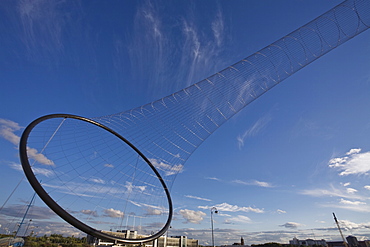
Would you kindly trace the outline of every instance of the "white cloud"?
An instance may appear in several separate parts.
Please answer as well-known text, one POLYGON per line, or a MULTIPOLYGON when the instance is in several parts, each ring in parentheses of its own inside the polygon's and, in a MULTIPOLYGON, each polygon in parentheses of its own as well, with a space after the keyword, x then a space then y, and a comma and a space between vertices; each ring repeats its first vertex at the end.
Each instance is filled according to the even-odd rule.
POLYGON ((286 211, 279 209, 277 209, 277 211, 279 214, 283 214, 288 213, 286 211))
POLYGON ((236 217, 232 217, 225 220, 224 222, 225 224, 242 223, 251 223, 252 221, 249 217, 241 215, 237 215, 236 217))
POLYGON ((255 122, 252 127, 248 128, 243 134, 238 136, 237 139, 238 145, 240 150, 244 145, 244 142, 246 138, 257 135, 271 120, 271 117, 268 115, 266 115, 255 122))
POLYGON ((149 159, 153 166, 159 170, 164 171, 166 176, 175 175, 182 172, 183 170, 183 165, 174 165, 172 166, 156 159, 152 158, 153 159, 149 159))
POLYGON ((357 192, 357 190, 353 188, 348 188, 346 189, 347 193, 352 194, 357 192))
POLYGON ((339 203, 343 204, 352 205, 363 205, 367 204, 365 202, 357 201, 352 201, 346 200, 342 198, 341 198, 339 203))
MULTIPOLYGON (((33 167, 32 170, 35 175, 42 175, 47 177, 51 177, 55 174, 54 173, 52 170, 43 168, 37 168, 33 167)), ((11 162, 10 167, 16 170, 24 172, 23 171, 23 169, 21 165, 16 163, 12 163, 11 162)))
POLYGON ((208 201, 213 201, 211 200, 206 198, 196 197, 198 196, 185 195, 185 197, 199 200, 208 201))
POLYGON ((35 160, 41 164, 48 165, 54 165, 54 162, 46 157, 46 156, 40 153, 35 149, 33 148, 27 147, 27 154, 29 157, 30 158, 35 160))
POLYGON ((348 182, 346 183, 344 183, 343 186, 347 187, 348 186, 352 183, 348 182))
POLYGON ((361 149, 359 148, 357 149, 351 149, 348 153, 347 151, 346 155, 350 155, 360 153, 361 151, 361 149))
POLYGON ((186 222, 183 223, 189 223, 200 224, 200 223, 203 219, 204 215, 205 217, 206 215, 204 212, 191 210, 185 209, 182 210, 179 211, 179 212, 186 221, 186 222))
POLYGON ((279 225, 279 226, 292 229, 297 229, 297 228, 305 225, 299 223, 293 222, 288 222, 282 225, 279 225))
POLYGON ((354 222, 348 221, 350 220, 339 220, 339 222, 340 226, 347 230, 360 229, 368 229, 369 227, 369 223, 359 223, 359 224, 354 222))
POLYGON ((104 167, 114 168, 114 165, 110 164, 105 164, 104 167))
MULTIPOLYGON (((20 137, 13 132, 20 130, 22 127, 17 123, 10 120, 4 119, 0 119, 0 137, 1 137, 7 140, 18 147, 20 141, 20 137)), ((46 157, 46 156, 40 153, 35 149, 33 148, 27 147, 27 153, 29 157, 29 158, 33 159, 42 164, 47 165, 54 165, 54 162, 46 157)))
POLYGON ((346 153, 347 156, 336 158, 331 159, 329 162, 329 167, 337 169, 340 171, 339 175, 341 176, 352 175, 356 175, 367 174, 370 170, 370 152, 360 153, 362 149, 351 149, 350 151, 346 153))
POLYGON ((95 183, 104 184, 105 184, 105 181, 103 179, 99 178, 91 178, 88 180, 95 183))
POLYGON ((88 216, 98 217, 98 213, 96 211, 90 210, 81 210, 80 212, 83 214, 90 215, 88 216))
POLYGON ((163 212, 164 211, 156 208, 150 207, 146 207, 145 210, 147 211, 147 215, 162 215, 163 212))
POLYGON ((15 145, 18 145, 20 140, 20 137, 13 133, 16 131, 21 129, 21 128, 18 123, 14 122, 10 120, 4 119, 0 119, 0 136, 15 145))
POLYGON ((120 218, 124 216, 124 212, 120 211, 121 210, 116 210, 112 208, 108 209, 105 209, 104 212, 104 216, 112 218, 120 218))
POLYGON ((262 209, 250 207, 240 207, 236 205, 231 205, 227 203, 224 203, 220 204, 212 206, 198 206, 198 208, 205 209, 209 209, 209 211, 212 207, 216 207, 218 211, 237 212, 241 211, 244 212, 265 213, 264 212, 264 210, 262 209))
POLYGON ((232 182, 245 185, 254 185, 256 186, 269 188, 274 187, 273 185, 267 182, 260 181, 254 180, 250 182, 247 182, 239 180, 236 180, 232 181, 232 182))
POLYGON ((131 193, 135 191, 138 192, 142 192, 146 190, 146 186, 137 186, 132 184, 132 182, 130 182, 126 181, 126 183, 124 187, 126 187, 127 191, 127 193, 131 193))
POLYGON ((364 188, 368 190, 370 190, 370 186, 369 185, 365 185, 364 188))

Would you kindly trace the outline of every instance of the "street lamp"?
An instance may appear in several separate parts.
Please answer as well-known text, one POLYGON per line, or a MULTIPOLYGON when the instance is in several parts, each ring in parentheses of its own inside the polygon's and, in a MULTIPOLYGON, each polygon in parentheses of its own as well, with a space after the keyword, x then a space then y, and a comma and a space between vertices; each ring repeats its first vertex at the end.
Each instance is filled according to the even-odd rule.
POLYGON ((217 214, 218 212, 216 207, 212 207, 211 210, 211 221, 212 237, 212 246, 215 247, 214 241, 214 237, 213 222, 213 212, 217 214))

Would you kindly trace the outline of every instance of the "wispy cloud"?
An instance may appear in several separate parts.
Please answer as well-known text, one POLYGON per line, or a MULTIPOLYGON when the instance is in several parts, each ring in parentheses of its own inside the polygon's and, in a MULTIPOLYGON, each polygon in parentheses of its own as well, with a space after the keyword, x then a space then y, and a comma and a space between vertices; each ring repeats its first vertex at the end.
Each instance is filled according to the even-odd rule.
MULTIPOLYGON (((47 177, 51 177, 55 175, 55 174, 52 170, 44 168, 40 168, 34 167, 32 169, 35 175, 42 175, 47 177)), ((16 163, 12 163, 11 162, 10 167, 15 170, 22 171, 23 173, 23 169, 21 165, 16 163)))
POLYGON ((338 188, 333 185, 330 185, 329 188, 323 189, 318 188, 316 189, 309 189, 301 191, 300 193, 306 195, 317 197, 337 197, 351 199, 362 199, 364 198, 360 195, 356 194, 351 191, 347 191, 348 188, 343 188, 345 189, 338 188))
POLYGON ((201 211, 197 211, 185 209, 181 210, 178 211, 185 220, 184 224, 185 223, 201 224, 200 223, 202 220, 203 222, 203 217, 207 215, 205 213, 201 211))
POLYGON ((219 62, 225 59, 218 59, 222 51, 225 38, 225 25, 222 10, 218 8, 210 27, 212 31, 213 37, 204 32, 199 27, 196 16, 194 16, 194 11, 190 10, 189 15, 183 18, 181 27, 183 36, 183 44, 181 48, 182 52, 181 60, 179 66, 187 69, 183 71, 183 75, 186 76, 186 84, 187 86, 214 73, 215 71, 220 69, 219 62))
POLYGON ((215 40, 218 47, 220 47, 223 45, 224 37, 224 31, 225 27, 223 18, 223 14, 221 10, 219 8, 216 15, 216 17, 212 23, 212 29, 214 37, 215 40))
POLYGON ((36 60, 40 58, 41 56, 49 61, 59 61, 58 56, 60 56, 64 48, 63 41, 64 28, 66 19, 64 16, 66 12, 59 11, 59 9, 63 3, 43 0, 36 1, 26 0, 20 0, 17 7, 21 27, 23 32, 22 33, 21 39, 26 49, 27 55, 29 59, 36 60))
POLYGON ((338 208, 352 211, 357 212, 362 212, 369 213, 370 211, 370 207, 367 203, 363 201, 353 200, 348 200, 341 198, 340 199, 334 202, 328 203, 324 203, 320 204, 320 206, 330 208, 338 208))
POLYGON ((261 209, 248 206, 249 207, 242 207, 235 205, 231 205, 227 203, 223 203, 212 206, 198 206, 198 208, 205 209, 209 209, 209 211, 212 207, 216 207, 219 211, 236 212, 240 212, 238 211, 245 212, 264 213, 264 209, 261 209))
POLYGON ((279 209, 276 211, 276 212, 280 214, 286 214, 287 212, 283 210, 279 209))
MULTIPOLYGON (((33 219, 49 219, 54 217, 57 216, 54 212, 47 207, 42 207, 34 205, 33 205, 27 216, 33 219)), ((24 212, 25 208, 25 207, 24 203, 23 205, 11 205, 3 208, 2 207, 1 214, 14 217, 21 217, 24 215, 19 212, 24 212)))
POLYGON ((352 149, 348 152, 347 152, 345 156, 341 157, 333 158, 329 161, 329 167, 332 168, 336 169, 340 171, 339 175, 341 176, 354 175, 364 175, 369 174, 370 168, 370 152, 365 152, 361 153, 361 149, 357 148, 356 149, 352 149))
POLYGON ((168 74, 171 68, 170 64, 171 50, 171 44, 167 36, 169 31, 167 29, 163 24, 160 12, 155 2, 145 1, 138 8, 135 15, 133 31, 131 35, 132 38, 129 47, 129 54, 131 62, 133 66, 132 70, 134 78, 138 83, 144 84, 150 78, 151 82, 148 89, 157 93, 158 88, 160 88, 164 85, 163 81, 165 81, 163 75, 168 74), (152 65, 147 66, 148 62, 152 65))
POLYGON ((130 182, 126 182, 125 184, 121 184, 115 183, 111 186, 105 184, 93 182, 91 183, 85 183, 87 182, 91 182, 89 179, 80 177, 82 178, 80 182, 73 182, 71 181, 67 184, 63 183, 59 183, 58 180, 50 181, 47 183, 42 183, 42 186, 55 189, 54 190, 59 192, 76 196, 93 197, 99 197, 105 194, 108 194, 114 197, 118 195, 126 194, 141 193, 146 189, 146 186, 134 185, 130 182))
POLYGON ((243 223, 251 223, 252 221, 249 217, 241 215, 237 215, 236 217, 232 217, 225 219, 224 223, 226 224, 243 223))
POLYGON ((237 137, 237 140, 239 148, 240 150, 244 145, 245 139, 250 137, 255 136, 260 133, 271 120, 271 118, 269 114, 259 119, 250 127, 242 134, 237 137))
POLYGON ((166 212, 168 212, 168 210, 167 209, 160 206, 157 206, 144 203, 132 201, 133 200, 129 200, 129 202, 136 206, 141 207, 145 209, 146 213, 145 215, 161 215, 166 212))
POLYGON ((203 198, 195 196, 189 195, 185 195, 185 197, 199 200, 208 201, 212 201, 212 200, 205 198, 203 198))
POLYGON ((99 178, 89 178, 88 180, 92 182, 101 184, 105 184, 105 181, 103 179, 99 178))
POLYGON ((270 183, 256 180, 255 180, 247 182, 248 181, 234 180, 231 182, 244 185, 250 185, 262 187, 269 188, 275 187, 270 183))
POLYGON ((360 194, 356 189, 344 187, 342 188, 336 188, 335 186, 331 185, 329 189, 320 189, 306 190, 301 193, 303 194, 316 197, 324 197, 333 198, 338 197, 334 202, 332 198, 329 202, 317 204, 322 207, 340 208, 352 211, 363 212, 370 212, 370 206, 365 202, 369 200, 368 197, 360 194))
POLYGON ((218 181, 222 181, 218 178, 214 177, 205 177, 205 179, 218 181))

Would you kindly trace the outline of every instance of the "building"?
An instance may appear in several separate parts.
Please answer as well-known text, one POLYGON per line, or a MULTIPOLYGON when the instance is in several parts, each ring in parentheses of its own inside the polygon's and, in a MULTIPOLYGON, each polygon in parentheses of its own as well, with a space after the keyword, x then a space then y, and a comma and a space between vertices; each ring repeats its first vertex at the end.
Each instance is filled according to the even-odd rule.
POLYGON ((344 242, 342 241, 328 241, 327 243, 328 247, 345 247, 344 242))
POLYGON ((356 237, 352 236, 347 236, 349 237, 346 237, 347 242, 350 247, 359 247, 359 243, 356 237))
POLYGON ((303 245, 304 246, 313 246, 315 245, 328 246, 327 243, 324 239, 318 240, 308 239, 304 240, 300 240, 294 237, 292 241, 291 239, 289 242, 290 245, 295 245, 299 246, 303 245))
POLYGON ((342 241, 329 241, 327 242, 328 246, 329 247, 365 247, 370 247, 370 241, 368 240, 362 241, 358 241, 356 237, 352 236, 347 236, 349 237, 346 237, 347 242, 347 246, 345 246, 344 242, 342 241))
POLYGON ((158 239, 152 242, 149 242, 144 245, 147 247, 198 247, 198 240, 190 239, 189 239, 185 236, 173 236, 169 237, 165 236, 163 236, 158 239))
MULTIPOLYGON (((144 243, 142 246, 145 247, 198 247, 198 240, 189 239, 185 236, 173 236, 169 237, 163 236, 153 241, 144 243)), ((117 242, 110 240, 99 239, 89 235, 87 237, 88 244, 96 246, 112 246, 117 247, 121 246, 123 247, 127 245, 117 242)), ((118 230, 117 232, 113 232, 103 231, 103 232, 114 236, 126 238, 137 239, 147 237, 146 235, 137 235, 137 231, 123 230, 118 230)))
POLYGON ((245 243, 243 237, 241 237, 241 239, 240 243, 234 243, 231 245, 222 245, 222 247, 237 247, 235 246, 242 247, 252 247, 248 245, 245 245, 245 243))

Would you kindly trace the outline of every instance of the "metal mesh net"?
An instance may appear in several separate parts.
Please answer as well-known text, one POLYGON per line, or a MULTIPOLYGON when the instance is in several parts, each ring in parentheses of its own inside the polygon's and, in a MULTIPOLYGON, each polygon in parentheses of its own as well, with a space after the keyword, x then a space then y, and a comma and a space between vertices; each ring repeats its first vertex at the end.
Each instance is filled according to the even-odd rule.
POLYGON ((167 186, 171 187, 177 174, 181 172, 186 161, 195 150, 219 127, 240 110, 291 75, 333 49, 366 30, 370 25, 370 0, 348 0, 307 24, 270 45, 229 67, 191 86, 156 101, 131 110, 111 115, 95 118, 93 120, 107 127, 126 139, 128 144, 104 129, 83 121, 70 118, 53 118, 42 122, 33 129, 27 141, 28 157, 34 174, 49 195, 70 214, 94 228, 106 230, 116 226, 120 229, 131 229, 143 234, 151 235, 163 228, 169 216, 169 207, 163 187, 154 171, 143 158, 128 143, 136 147, 158 172, 167 186))

